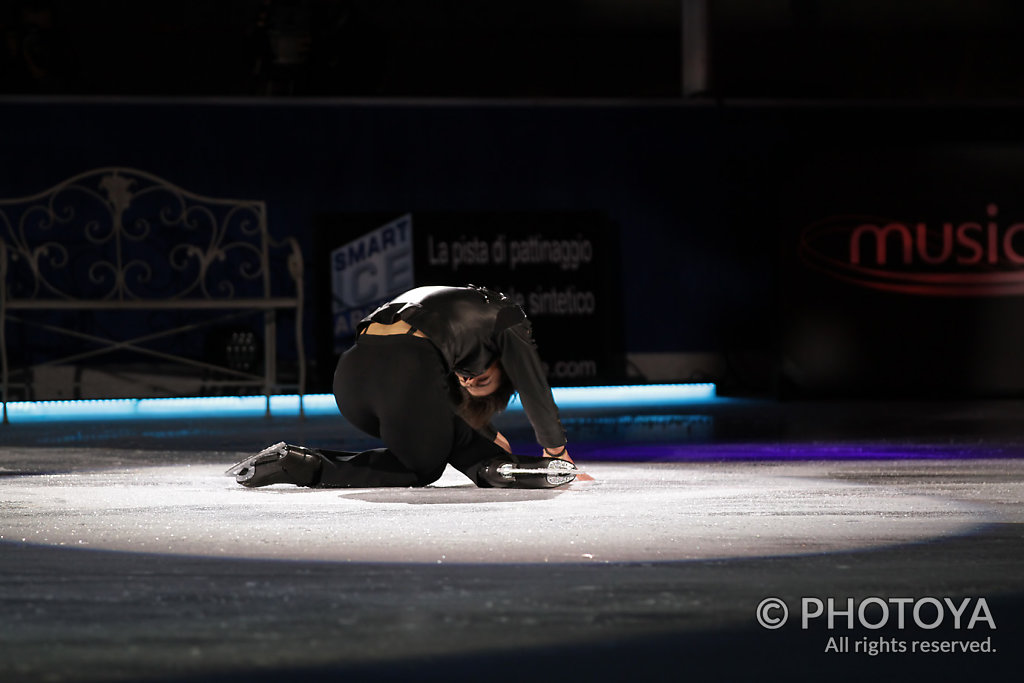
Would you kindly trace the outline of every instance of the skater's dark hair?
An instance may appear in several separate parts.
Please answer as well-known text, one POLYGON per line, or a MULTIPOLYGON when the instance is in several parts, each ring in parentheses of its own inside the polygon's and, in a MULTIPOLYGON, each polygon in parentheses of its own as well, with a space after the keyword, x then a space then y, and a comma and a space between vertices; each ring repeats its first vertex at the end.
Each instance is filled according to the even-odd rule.
POLYGON ((515 387, 499 363, 501 381, 495 391, 488 395, 481 397, 473 396, 456 382, 454 388, 458 395, 457 412, 467 423, 475 429, 480 429, 489 424, 494 415, 506 409, 515 391, 515 387))

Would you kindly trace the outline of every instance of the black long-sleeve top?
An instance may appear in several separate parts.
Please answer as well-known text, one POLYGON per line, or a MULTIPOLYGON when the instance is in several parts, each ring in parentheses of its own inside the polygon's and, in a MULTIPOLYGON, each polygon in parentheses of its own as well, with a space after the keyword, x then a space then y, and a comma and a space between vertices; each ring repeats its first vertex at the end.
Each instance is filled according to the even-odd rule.
POLYGON ((545 448, 554 449, 566 444, 566 437, 532 335, 531 323, 520 306, 501 293, 471 285, 466 287, 429 286, 412 289, 383 305, 360 322, 360 330, 372 323, 391 324, 401 319, 424 333, 440 351, 450 370, 466 377, 473 377, 482 373, 498 360, 519 394, 524 410, 534 429, 538 443, 545 448))

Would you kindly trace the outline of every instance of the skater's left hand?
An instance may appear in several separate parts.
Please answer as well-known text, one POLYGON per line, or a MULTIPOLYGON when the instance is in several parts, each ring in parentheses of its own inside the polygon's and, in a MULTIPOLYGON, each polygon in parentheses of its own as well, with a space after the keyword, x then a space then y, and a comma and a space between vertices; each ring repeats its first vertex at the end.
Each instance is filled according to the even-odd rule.
MULTIPOLYGON (((564 460, 570 463, 575 467, 575 463, 569 454, 567 447, 562 447, 562 450, 552 449, 554 453, 548 451, 548 449, 544 449, 543 454, 544 457, 559 459, 564 460)), ((579 472, 576 477, 577 481, 594 481, 594 478, 585 472, 579 472)))
POLYGON ((560 451, 557 449, 543 449, 543 457, 556 458, 561 459, 575 465, 575 464, 569 454, 567 447, 563 446, 560 451))
MULTIPOLYGON (((543 456, 545 457, 564 460, 576 467, 575 463, 569 454, 567 447, 563 446, 561 450, 555 449, 550 449, 555 452, 551 452, 547 449, 543 449, 543 456)), ((594 481, 594 478, 585 472, 579 472, 576 476, 576 481, 594 481)))

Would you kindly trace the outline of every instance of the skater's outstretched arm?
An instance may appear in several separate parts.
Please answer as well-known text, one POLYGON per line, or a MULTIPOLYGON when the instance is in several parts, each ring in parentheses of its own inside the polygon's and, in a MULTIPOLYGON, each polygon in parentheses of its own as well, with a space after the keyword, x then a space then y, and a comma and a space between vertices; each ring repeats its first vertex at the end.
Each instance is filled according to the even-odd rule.
POLYGON ((545 448, 557 450, 567 443, 565 432, 559 418, 558 409, 554 401, 528 322, 524 320, 517 324, 506 328, 498 335, 496 341, 501 353, 501 365, 517 391, 525 413, 533 428, 539 444, 545 448))

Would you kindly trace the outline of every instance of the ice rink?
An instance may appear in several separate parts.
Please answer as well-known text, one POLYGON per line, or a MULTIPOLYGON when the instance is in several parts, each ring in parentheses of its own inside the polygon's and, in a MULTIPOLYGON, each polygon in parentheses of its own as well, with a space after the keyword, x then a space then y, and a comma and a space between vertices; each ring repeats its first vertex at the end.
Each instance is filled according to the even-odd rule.
MULTIPOLYGON (((11 424, 0 433, 0 681, 207 680, 852 680, 905 673, 943 678, 1020 673, 1024 617, 1024 437, 1022 404, 807 406, 719 399, 680 410, 625 415, 592 411, 566 414, 574 456, 593 478, 556 490, 479 490, 453 469, 427 489, 308 489, 284 486, 247 490, 222 473, 231 463, 277 440, 331 447, 361 448, 365 441, 336 417, 136 420, 11 424)), ((511 414, 503 428, 524 449, 529 435, 521 419, 511 414)))

